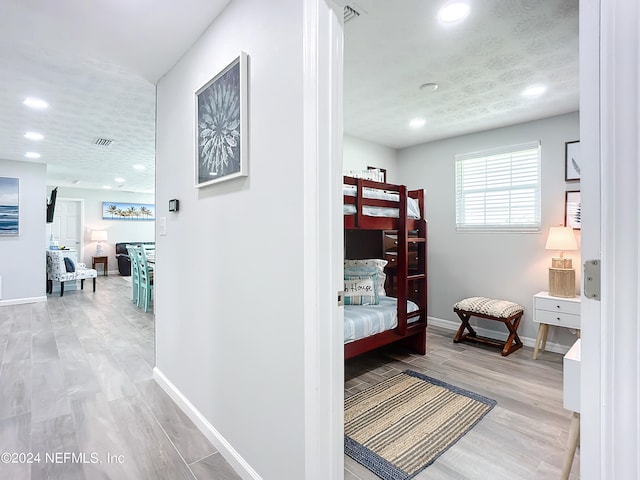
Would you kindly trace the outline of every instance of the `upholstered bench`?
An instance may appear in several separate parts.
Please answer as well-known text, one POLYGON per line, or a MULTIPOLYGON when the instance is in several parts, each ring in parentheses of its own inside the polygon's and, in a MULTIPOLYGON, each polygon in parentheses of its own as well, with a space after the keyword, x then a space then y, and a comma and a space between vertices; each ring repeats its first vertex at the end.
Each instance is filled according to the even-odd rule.
POLYGON ((522 343, 517 333, 517 329, 524 313, 523 307, 513 302, 482 297, 469 297, 458 302, 452 307, 462 321, 453 341, 457 343, 465 341, 490 345, 502 349, 502 356, 506 356, 522 347, 522 343), (485 337, 479 337, 469 323, 471 316, 503 322, 509 331, 509 336, 505 342, 485 337))

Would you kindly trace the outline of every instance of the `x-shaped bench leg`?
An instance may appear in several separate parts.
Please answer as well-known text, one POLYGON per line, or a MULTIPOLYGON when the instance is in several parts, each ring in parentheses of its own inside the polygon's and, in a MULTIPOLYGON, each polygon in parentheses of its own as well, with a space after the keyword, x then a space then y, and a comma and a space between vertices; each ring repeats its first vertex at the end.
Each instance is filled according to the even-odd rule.
POLYGON ((471 326, 469 322, 471 315, 458 311, 457 314, 461 320, 461 324, 454 338, 453 342, 458 343, 464 339, 462 338, 466 336, 471 337, 476 337, 477 335, 475 331, 471 326), (464 333, 465 329, 470 332, 466 335, 464 333))
POLYGON ((505 343, 504 347, 502 351, 502 355, 505 356, 514 351, 522 347, 522 343, 517 333, 517 329, 522 317, 522 313, 511 320, 504 321, 505 324, 510 333, 505 343))

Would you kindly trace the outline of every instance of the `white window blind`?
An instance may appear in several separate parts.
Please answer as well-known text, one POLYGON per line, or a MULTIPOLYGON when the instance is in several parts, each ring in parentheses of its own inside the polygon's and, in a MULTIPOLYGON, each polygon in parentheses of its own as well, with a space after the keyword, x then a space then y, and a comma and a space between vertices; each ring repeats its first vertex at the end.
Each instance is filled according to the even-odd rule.
POLYGON ((540 142, 530 143, 465 154, 456 155, 455 160, 456 186, 456 223, 458 231, 540 231, 540 142))

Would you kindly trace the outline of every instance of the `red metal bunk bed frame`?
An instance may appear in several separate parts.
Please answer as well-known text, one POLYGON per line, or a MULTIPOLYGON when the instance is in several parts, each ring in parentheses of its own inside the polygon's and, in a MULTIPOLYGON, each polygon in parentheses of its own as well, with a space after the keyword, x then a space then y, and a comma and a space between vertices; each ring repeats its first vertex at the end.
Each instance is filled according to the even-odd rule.
POLYGON ((356 197, 344 195, 344 203, 356 205, 356 214, 344 215, 344 230, 398 230, 398 257, 395 273, 397 277, 398 323, 394 329, 386 331, 348 343, 344 345, 344 357, 348 359, 382 346, 396 342, 400 342, 423 356, 426 352, 427 304, 427 258, 426 251, 427 225, 424 215, 424 199, 423 190, 408 191, 405 185, 396 185, 349 177, 343 177, 343 183, 357 186, 356 197), (364 187, 399 193, 399 201, 363 198, 364 187), (366 207, 399 208, 399 218, 366 216, 362 210, 366 207), (420 209, 421 219, 407 218, 407 196, 417 200, 420 209), (409 246, 412 242, 418 244, 418 268, 410 272, 408 263, 409 246), (413 300, 420 308, 415 312, 407 314, 407 299, 413 300), (420 320, 411 323, 407 320, 420 315, 420 320), (409 231, 418 231, 417 237, 409 236, 409 231), (409 295, 411 287, 414 295, 409 295))

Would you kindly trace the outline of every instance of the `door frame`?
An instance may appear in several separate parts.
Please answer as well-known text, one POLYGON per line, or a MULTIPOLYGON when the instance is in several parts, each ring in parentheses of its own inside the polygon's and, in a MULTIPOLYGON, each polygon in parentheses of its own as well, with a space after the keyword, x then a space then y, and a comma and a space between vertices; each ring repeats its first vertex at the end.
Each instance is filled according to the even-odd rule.
POLYGON ((640 448, 640 357, 638 348, 640 335, 638 307, 640 303, 640 254, 638 250, 640 239, 640 194, 638 190, 640 148, 637 141, 637 133, 640 126, 640 38, 637 27, 640 22, 640 8, 636 2, 604 0, 590 0, 580 3, 580 20, 581 144, 585 167, 581 181, 583 191, 582 259, 601 259, 601 301, 582 298, 581 317, 582 356, 581 361, 581 478, 588 479, 640 478, 640 464, 636 456, 640 448))
POLYGON ((304 169, 303 173, 304 193, 304 252, 305 426, 305 480, 341 480, 344 476, 344 436, 343 413, 344 391, 344 352, 343 309, 338 306, 338 291, 342 290, 343 258, 342 174, 343 50, 343 22, 344 2, 336 0, 305 0, 303 8, 303 148, 304 169))

